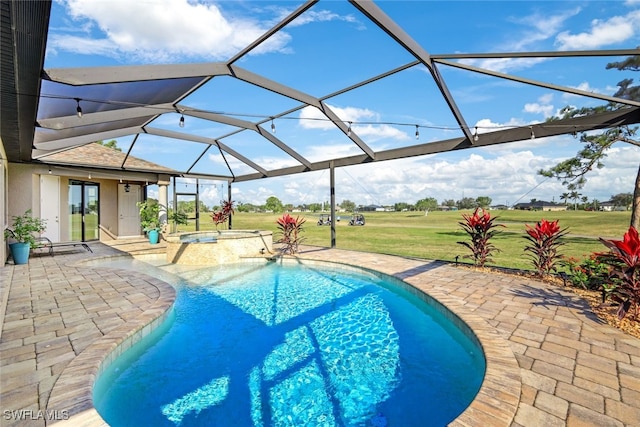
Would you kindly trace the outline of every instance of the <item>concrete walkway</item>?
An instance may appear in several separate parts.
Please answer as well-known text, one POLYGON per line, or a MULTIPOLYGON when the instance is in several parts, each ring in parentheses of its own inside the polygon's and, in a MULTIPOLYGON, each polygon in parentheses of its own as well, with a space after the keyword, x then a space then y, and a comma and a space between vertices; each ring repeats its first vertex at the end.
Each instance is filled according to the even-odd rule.
MULTIPOLYGON (((300 257, 304 259, 347 263, 395 275, 432 296, 452 310, 475 331, 487 354, 487 375, 481 391, 468 410, 452 424, 465 426, 640 426, 640 341, 598 321, 591 313, 587 304, 570 292, 537 281, 515 276, 485 273, 429 261, 332 249, 306 247, 300 257)), ((94 254, 78 248, 54 255, 33 256, 27 266, 8 265, 0 269, 1 293, 0 324, 0 426, 42 426, 71 417, 60 425, 102 425, 91 405, 91 386, 102 362, 114 349, 116 353, 149 331, 148 324, 159 321, 176 296, 172 286, 134 271, 90 267, 76 263, 82 260, 163 249, 141 241, 125 241, 112 244, 91 243, 94 254)))

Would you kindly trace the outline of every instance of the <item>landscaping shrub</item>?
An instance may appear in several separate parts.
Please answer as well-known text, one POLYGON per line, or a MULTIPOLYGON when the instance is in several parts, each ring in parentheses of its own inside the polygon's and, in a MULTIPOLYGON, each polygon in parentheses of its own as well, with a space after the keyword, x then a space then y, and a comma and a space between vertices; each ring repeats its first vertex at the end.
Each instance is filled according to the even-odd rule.
POLYGON ((609 296, 612 300, 619 303, 617 314, 619 319, 624 318, 629 312, 633 312, 633 317, 638 321, 638 312, 640 304, 640 239, 637 230, 633 227, 629 227, 629 229, 624 235, 622 240, 612 240, 600 239, 601 242, 610 249, 609 253, 598 254, 601 260, 610 266, 610 273, 612 277, 618 279, 618 283, 609 290, 609 296))
POLYGON ((603 290, 603 285, 610 281, 609 266, 596 254, 592 254, 582 260, 574 257, 564 258, 560 263, 568 269, 566 276, 573 286, 582 288, 588 290, 603 290))
POLYGON ((475 267, 484 267, 485 263, 491 260, 491 253, 501 251, 488 241, 499 232, 495 227, 504 227, 504 225, 493 223, 498 217, 491 217, 490 213, 481 208, 476 208, 472 215, 462 214, 465 221, 459 223, 463 229, 471 238, 471 243, 465 241, 457 243, 462 245, 470 249, 472 253, 471 255, 465 255, 464 258, 473 258, 475 267))
POLYGON ((298 217, 294 218, 287 213, 284 213, 282 217, 278 218, 276 222, 277 223, 278 233, 281 237, 275 242, 283 245, 281 251, 286 254, 294 254, 298 252, 299 246, 304 239, 301 234, 304 230, 303 225, 306 221, 306 219, 298 217))
POLYGON ((227 201, 221 200, 220 202, 221 206, 220 210, 212 212, 211 216, 217 230, 219 225, 227 222, 230 216, 235 213, 233 207, 234 201, 227 201))
POLYGON ((556 263, 561 260, 558 251, 558 247, 564 244, 559 239, 567 233, 567 228, 561 230, 558 224, 558 220, 552 222, 542 219, 533 227, 526 225, 526 233, 528 234, 523 237, 530 242, 524 250, 531 259, 534 266, 539 277, 543 277, 550 274, 552 271, 556 271, 556 263))

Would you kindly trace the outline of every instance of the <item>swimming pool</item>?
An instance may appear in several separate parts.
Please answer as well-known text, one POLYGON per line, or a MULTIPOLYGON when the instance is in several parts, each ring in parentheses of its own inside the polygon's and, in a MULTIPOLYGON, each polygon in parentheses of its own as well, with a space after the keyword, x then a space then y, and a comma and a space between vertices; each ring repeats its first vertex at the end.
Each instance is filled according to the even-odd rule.
POLYGON ((322 267, 269 263, 226 266, 182 272, 173 313, 170 320, 114 361, 97 380, 94 390, 94 406, 110 425, 279 425, 444 425, 456 418, 472 401, 481 384, 485 367, 484 355, 474 339, 446 319, 438 309, 400 287, 396 280, 368 273, 322 267))

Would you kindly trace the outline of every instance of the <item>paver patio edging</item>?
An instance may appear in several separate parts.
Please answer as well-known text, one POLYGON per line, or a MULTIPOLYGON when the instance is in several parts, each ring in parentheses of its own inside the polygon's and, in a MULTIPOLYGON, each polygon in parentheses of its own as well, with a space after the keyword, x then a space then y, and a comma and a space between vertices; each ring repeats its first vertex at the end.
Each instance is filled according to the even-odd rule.
POLYGON ((93 404, 93 389, 95 381, 101 372, 118 356, 156 328, 171 315, 176 295, 174 287, 161 280, 147 276, 146 281, 158 289, 159 295, 155 302, 138 317, 110 331, 105 335, 91 344, 68 364, 62 372, 53 387, 47 406, 47 410, 68 415, 68 419, 55 422, 56 425, 91 426, 104 426, 108 425, 97 412, 93 404))

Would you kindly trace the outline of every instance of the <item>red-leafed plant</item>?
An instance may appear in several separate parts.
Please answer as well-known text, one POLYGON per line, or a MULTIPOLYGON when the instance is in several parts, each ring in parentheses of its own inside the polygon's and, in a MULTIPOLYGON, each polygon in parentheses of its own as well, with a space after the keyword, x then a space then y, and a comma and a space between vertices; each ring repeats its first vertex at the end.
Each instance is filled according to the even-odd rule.
POLYGON ((220 224, 227 222, 230 216, 235 213, 233 205, 235 201, 227 201, 221 200, 221 209, 213 212, 211 214, 212 219, 217 229, 220 224))
POLYGON ((634 227, 630 227, 623 237, 623 240, 607 240, 600 238, 601 242, 609 248, 611 252, 599 254, 601 260, 610 266, 610 273, 612 277, 619 280, 617 285, 609 293, 609 297, 620 304, 617 313, 619 319, 623 319, 630 311, 633 312, 633 316, 637 321, 640 304, 640 239, 637 231, 634 227))
POLYGON ((304 230, 303 225, 306 221, 306 219, 298 217, 294 218, 286 212, 282 217, 278 218, 276 222, 279 231, 278 232, 280 236, 276 243, 282 244, 281 251, 286 254, 294 254, 298 252, 299 246, 304 239, 301 234, 304 230))
POLYGON ((538 276, 543 277, 550 274, 552 271, 556 271, 556 263, 561 260, 558 250, 558 247, 565 244, 559 239, 568 233, 566 228, 561 230, 558 224, 558 219, 552 222, 542 219, 533 227, 526 225, 526 233, 528 234, 523 237, 530 242, 524 250, 532 260, 538 276))
POLYGON ((462 214, 465 221, 459 223, 463 229, 471 238, 471 242, 456 242, 468 248, 472 251, 472 255, 465 255, 464 258, 473 258, 475 267, 484 267, 485 263, 491 260, 492 253, 501 251, 488 241, 499 232, 495 227, 505 227, 501 224, 495 224, 494 221, 499 217, 492 217, 488 212, 481 208, 476 208, 472 215, 462 214))

